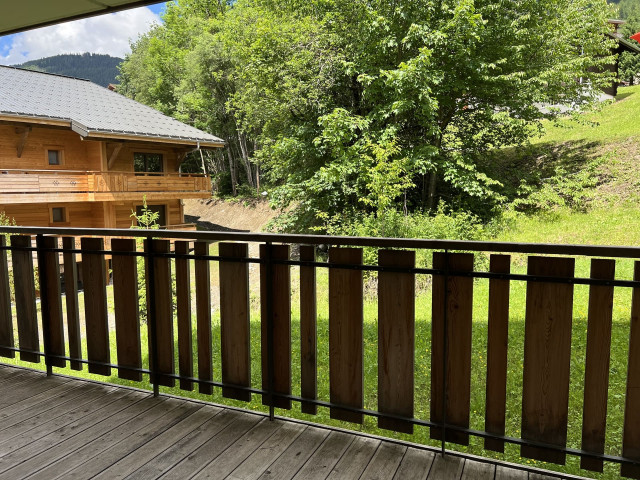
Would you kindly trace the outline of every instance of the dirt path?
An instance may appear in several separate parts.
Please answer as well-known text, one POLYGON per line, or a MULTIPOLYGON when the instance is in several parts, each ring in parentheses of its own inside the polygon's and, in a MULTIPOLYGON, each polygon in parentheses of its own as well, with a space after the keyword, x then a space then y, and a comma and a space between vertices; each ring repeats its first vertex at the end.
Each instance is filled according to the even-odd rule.
POLYGON ((218 200, 186 199, 184 203, 185 222, 198 224, 198 230, 257 232, 261 231, 271 219, 278 215, 279 211, 271 209, 266 200, 240 200, 236 201, 224 200, 218 200))

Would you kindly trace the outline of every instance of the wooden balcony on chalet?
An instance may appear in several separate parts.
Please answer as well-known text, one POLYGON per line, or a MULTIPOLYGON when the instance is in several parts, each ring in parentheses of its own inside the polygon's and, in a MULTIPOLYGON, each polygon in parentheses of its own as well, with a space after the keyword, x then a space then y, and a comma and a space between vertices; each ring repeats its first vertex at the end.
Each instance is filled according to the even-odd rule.
POLYGON ((369 479, 573 479, 604 471, 608 478, 640 478, 640 248, 497 243, 212 232, 59 228, 0 227, 0 356, 23 367, 44 363, 47 375, 0 365, 0 478, 82 478, 369 479), (212 405, 213 401, 246 406, 262 414, 212 405), (83 261, 83 291, 77 290, 77 261, 83 261), (153 394, 109 384, 116 381, 153 390, 153 394), (105 256, 112 256, 112 286, 105 274, 105 256), (551 472, 551 466, 570 463, 573 470, 551 472), (387 433, 393 440, 360 433, 373 430, 387 433), (69 377, 82 377, 88 370, 94 382, 69 377), (332 244, 326 255, 317 246, 332 244), (313 421, 331 423, 332 427, 309 424, 313 421), (173 395, 193 396, 199 401, 181 399, 173 395))
POLYGON ((17 204, 51 202, 92 202, 141 200, 144 195, 148 201, 195 198, 209 198, 211 194, 211 183, 208 175, 198 174, 164 173, 143 173, 108 171, 104 172, 92 171, 58 170, 28 170, 6 169, 0 171, 0 204, 17 204))

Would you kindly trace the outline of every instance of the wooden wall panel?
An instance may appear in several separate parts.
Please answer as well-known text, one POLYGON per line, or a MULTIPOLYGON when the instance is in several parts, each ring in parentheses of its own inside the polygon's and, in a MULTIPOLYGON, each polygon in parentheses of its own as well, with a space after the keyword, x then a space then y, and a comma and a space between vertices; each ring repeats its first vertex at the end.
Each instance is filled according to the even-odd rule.
MULTIPOLYGON (((272 264, 272 276, 268 279, 266 263, 261 263, 260 268, 261 329, 262 390, 268 390, 270 385, 269 378, 268 345, 268 319, 267 299, 268 285, 271 284, 273 323, 273 364, 274 368, 273 383, 274 392, 291 396, 291 278, 289 265, 272 264)), ((267 245, 261 244, 259 250, 261 259, 267 259, 270 250, 271 260, 289 260, 289 245, 267 245)), ((291 400, 280 398, 274 398, 274 407, 291 409, 291 400)), ((268 398, 263 396, 263 405, 269 405, 268 398)))
MULTIPOLYGON (((469 428, 472 317, 473 303, 473 278, 469 277, 449 275, 446 283, 444 275, 434 275, 432 293, 431 398, 430 409, 432 422, 443 422, 443 401, 447 399, 445 406, 446 424, 469 428), (447 390, 443 392, 443 369, 446 364, 447 390), (447 317, 447 328, 445 333, 444 322, 445 308, 447 317), (447 341, 447 354, 445 359, 444 345, 447 341), (445 287, 447 291, 447 301, 445 304, 445 287)), ((444 270, 448 267, 449 272, 473 272, 474 254, 436 252, 433 256, 433 265, 435 269, 444 270)), ((459 444, 468 445, 468 435, 448 430, 446 434, 446 440, 459 444)), ((442 439, 442 429, 433 427, 430 433, 432 439, 442 439)))
MULTIPOLYGON (((628 364, 623 437, 622 456, 640 462, 640 340, 640 288, 634 288, 632 292, 632 301, 628 364)), ((640 479, 640 466, 623 465, 621 467, 621 476, 640 479)), ((634 262, 634 281, 640 281, 640 262, 634 262)))
MULTIPOLYGON (((378 275, 378 410, 383 413, 413 418, 414 412, 414 374, 415 340, 415 273, 389 272, 381 271, 378 275)), ((382 267, 394 267, 415 268, 415 251, 381 250, 378 253, 378 265, 382 267)), ((396 420, 378 417, 378 428, 413 434, 413 424, 396 420)))
MULTIPOLYGON (((191 310, 191 301, 190 260, 183 258, 176 258, 175 263, 176 275, 175 273, 176 289, 176 306, 178 337, 178 341, 179 373, 181 377, 193 377, 192 327, 191 310)), ((189 255, 190 242, 186 241, 175 241, 174 251, 178 255, 189 255)), ((180 378, 180 388, 189 391, 193 390, 193 382, 180 378)))
MULTIPOLYGON (((329 340, 330 384, 330 401, 335 404, 358 408, 363 408, 363 274, 361 270, 342 268, 329 268, 329 340)), ((329 253, 329 264, 334 265, 363 265, 363 252, 361 248, 330 248, 329 253)), ((363 415, 331 407, 330 412, 331 418, 357 423, 363 423, 363 415)))
MULTIPOLYGON (((155 300, 155 318, 150 313, 150 305, 147 306, 148 316, 148 328, 154 322, 156 337, 156 345, 157 384, 173 388, 176 379, 166 376, 175 374, 174 361, 173 307, 171 271, 170 259, 166 257, 153 257, 154 277, 153 285, 155 296, 151 295, 150 291, 151 283, 147 266, 147 301, 155 300)), ((170 240, 145 240, 145 251, 152 253, 164 254, 170 252, 170 240)))
MULTIPOLYGON (((82 359, 80 323, 79 316, 78 291, 78 277, 76 257, 76 253, 67 252, 63 253, 64 273, 65 299, 68 342, 70 362, 70 368, 81 372, 83 364, 78 360, 82 359)), ((72 250, 76 248, 75 238, 71 237, 63 237, 62 242, 64 250, 72 250)))
MULTIPOLYGON (((582 442, 582 449, 587 451, 604 454, 609 373, 614 286, 600 286, 590 285, 587 339, 587 346, 584 389, 582 442)), ((591 259, 591 279, 614 280, 615 276, 615 260, 591 259)), ((599 472, 603 472, 603 461, 582 457, 581 462, 581 468, 599 472)))
MULTIPOLYGON (((11 358, 15 358, 15 351, 10 349, 15 347, 14 340, 13 318, 10 291, 10 283, 7 250, 0 250, 0 356, 11 358)), ((0 235, 0 247, 5 247, 7 244, 5 235, 0 235)))
MULTIPOLYGON (((250 387, 251 382, 250 341, 249 270, 249 265, 245 262, 220 260, 219 268, 221 328, 222 380, 224 384, 250 387)), ((234 259, 248 258, 248 245, 244 243, 219 243, 219 257, 234 259)), ((240 400, 250 401, 252 395, 247 391, 235 389, 231 386, 222 388, 223 396, 240 400)))
MULTIPOLYGON (((211 300, 210 273, 210 260, 198 258, 199 256, 209 256, 209 242, 194 242, 194 253, 197 259, 194 261, 195 275, 197 330, 198 364, 198 376, 200 380, 213 381, 212 349, 211 300)), ((207 384, 199 384, 199 392, 203 394, 212 394, 213 390, 212 386, 207 384)))
MULTIPOLYGON (((505 435, 505 420, 506 398, 509 308, 510 283, 508 279, 489 279, 488 334, 487 373, 485 423, 485 430, 489 433, 500 435, 505 435)), ((511 259, 509 255, 490 255, 490 273, 510 274, 510 263, 511 259)), ((485 449, 501 452, 504 452, 504 442, 497 440, 486 438, 484 442, 485 449)))
MULTIPOLYGON (((33 261, 33 255, 32 251, 12 250, 12 263, 14 275, 14 284, 19 347, 34 351, 40 351, 37 316, 33 261)), ((16 235, 10 237, 11 247, 28 248, 32 246, 32 240, 30 236, 22 236, 16 235)), ((34 353, 20 352, 20 360, 36 363, 40 363, 40 356, 34 353)))
MULTIPOLYGON (((105 364, 110 363, 109 333, 107 307, 105 257, 100 253, 91 253, 91 251, 99 251, 104 249, 104 242, 102 238, 86 238, 81 238, 84 295, 86 332, 88 360, 105 364)), ((101 375, 111 375, 111 367, 106 365, 89 364, 89 372, 101 375)))
POLYGON ((15 219, 17 225, 46 227, 49 226, 59 226, 97 228, 103 227, 104 213, 102 203, 98 202, 77 202, 73 203, 65 202, 59 203, 46 203, 3 205, 3 209, 8 217, 15 219), (49 206, 61 206, 67 208, 69 220, 69 224, 59 225, 55 225, 50 222, 49 211, 49 206))
POLYGON ((114 253, 112 259, 114 305, 115 315, 118 367, 118 377, 138 381, 142 381, 142 373, 133 369, 142 369, 139 308, 137 262, 138 257, 125 254, 136 252, 136 239, 122 239, 112 238, 111 247, 114 253), (126 255, 118 255, 117 252, 121 252, 126 255))
POLYGON ((28 136, 21 157, 17 158, 17 148, 22 134, 16 132, 16 126, 0 125, 0 169, 50 169, 45 152, 47 147, 54 148, 62 148, 64 152, 64 165, 55 168, 71 170, 101 170, 101 142, 95 141, 83 141, 78 134, 69 130, 35 127, 31 131, 28 136))
MULTIPOLYGON (((300 328, 301 382, 301 397, 317 400, 317 306, 316 283, 316 269, 312 266, 300 266, 300 328)), ((300 246, 300 261, 316 262, 315 247, 310 245, 300 246)), ((317 405, 302 401, 301 406, 302 413, 317 415, 317 405)))
MULTIPOLYGON (((573 284, 529 281, 527 285, 522 417, 522 438, 562 447, 566 446, 572 321, 573 293, 573 284)), ((574 258, 543 257, 530 256, 528 262, 528 275, 552 277, 574 277, 574 258)), ((521 446, 521 456, 549 462, 564 464, 566 454, 546 449, 521 446)))
MULTIPOLYGON (((45 352, 52 355, 61 357, 65 357, 65 343, 63 322, 59 260, 58 252, 45 251, 44 249, 58 249, 58 239, 54 237, 37 236, 39 250, 38 257, 39 274, 41 295, 41 312, 43 327, 43 332, 48 332, 48 336, 43 334, 43 339, 45 346, 45 352)), ((53 366, 65 368, 66 364, 65 359, 49 357, 48 363, 53 366)))

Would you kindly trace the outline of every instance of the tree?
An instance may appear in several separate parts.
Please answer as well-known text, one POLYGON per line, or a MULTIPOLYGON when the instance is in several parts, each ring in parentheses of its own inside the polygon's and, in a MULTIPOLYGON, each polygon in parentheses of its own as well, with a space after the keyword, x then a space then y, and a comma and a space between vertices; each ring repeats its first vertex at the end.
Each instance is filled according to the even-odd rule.
POLYGON ((209 16, 196 13, 195 5, 211 2, 193 1, 172 4, 164 24, 137 41, 121 69, 133 92, 145 90, 146 102, 156 102, 168 112, 229 139, 229 156, 244 166, 244 178, 237 179, 255 187, 258 164, 268 183, 271 199, 282 206, 294 204, 292 228, 299 229, 337 220, 344 215, 383 212, 388 209, 433 210, 439 198, 457 207, 483 209, 499 198, 499 179, 492 179, 478 168, 477 159, 493 148, 523 144, 541 129, 541 121, 559 114, 557 109, 541 110, 539 104, 564 105, 580 110, 594 105, 599 87, 611 82, 611 74, 600 68, 614 60, 609 56, 613 42, 606 35, 610 10, 604 0, 395 0, 239 0, 209 16), (171 69, 164 68, 173 54, 172 48, 179 49, 171 69), (172 38, 166 51, 153 46, 172 38), (581 77, 591 88, 574 81, 581 77), (153 71, 153 82, 144 78, 153 71))

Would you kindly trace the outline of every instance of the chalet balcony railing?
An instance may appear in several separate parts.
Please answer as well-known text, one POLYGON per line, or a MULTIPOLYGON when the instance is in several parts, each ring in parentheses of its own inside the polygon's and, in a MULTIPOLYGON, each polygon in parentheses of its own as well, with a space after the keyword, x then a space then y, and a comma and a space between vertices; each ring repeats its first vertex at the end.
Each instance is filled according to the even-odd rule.
POLYGON ((620 464, 623 477, 640 478, 640 260, 640 248, 575 246, 452 241, 201 232, 1 227, 0 246, 0 355, 38 363, 43 357, 48 373, 63 366, 109 377, 115 368, 118 377, 138 382, 149 378, 157 394, 161 385, 208 394, 220 388, 223 397, 249 402, 256 393, 273 416, 275 409, 290 409, 298 401, 304 414, 316 415, 319 407, 329 409, 331 418, 361 424, 366 416, 375 417, 380 428, 408 434, 424 431, 444 449, 479 437, 485 450, 501 452, 515 445, 522 457, 564 465, 567 454, 579 457, 582 469, 602 472, 604 462, 620 464), (143 280, 147 300, 148 366, 142 348, 145 331, 139 320, 138 280, 143 280), (625 339, 623 366, 610 364, 612 331, 625 339), (212 323, 212 269, 218 270, 219 322, 212 323), (75 261, 82 260, 84 316, 79 309, 75 261), (417 323, 417 303, 429 303, 430 321, 417 323), (259 348, 251 338, 251 315, 259 317, 259 348), (112 255, 113 289, 106 284, 105 258, 112 255), (629 313, 623 327, 612 321, 614 307, 629 313), (524 343, 523 354, 515 359, 518 372, 508 366, 518 343, 524 343), (37 265, 41 304, 40 315, 36 304, 34 261, 37 265), (146 259, 146 279, 138 279, 137 257, 146 259), (299 356, 292 357, 292 331, 299 332, 299 356), (252 380, 252 361, 259 357, 260 381, 252 380), (471 399, 484 398, 482 412, 472 412, 471 399), (509 333, 524 319, 521 339, 509 333), (318 375, 320 363, 328 364, 328 379, 318 375), (259 289, 252 291, 250 278, 259 273, 259 289), (508 380, 519 377, 518 388, 507 391, 508 380), (364 310, 369 301, 377 304, 377 314, 364 310), (507 427, 513 417, 520 419, 517 431, 507 427), (614 375, 626 378, 622 386, 613 386, 614 375), (319 319, 326 320, 328 333, 318 329, 319 319), (211 332, 219 328, 219 351, 211 332), (376 378, 365 386, 365 371, 376 378), (292 389, 292 378, 299 378, 300 388, 292 389), (45 345, 39 345, 39 319, 45 345), (111 249, 104 249, 104 238, 111 238, 111 249), (426 266, 417 266, 416 258, 427 259, 426 266), (65 294, 61 294, 61 257, 65 294), (252 294, 257 300, 256 312, 252 313, 252 294), (584 297, 584 305, 577 302, 576 291, 584 297), (14 323, 17 327, 18 347, 14 342, 14 323), (584 357, 574 358, 577 350, 585 351, 584 357), (516 396, 515 408, 506 398, 516 396), (198 345, 194 359, 192 337, 198 345), (417 285, 426 292, 416 297, 417 285), (107 310, 112 295, 113 314, 107 310), (427 341, 427 352, 417 347, 427 341))
POLYGON ((0 169, 0 203, 30 203, 36 201, 103 201, 113 199, 136 199, 143 194, 149 195, 149 199, 174 198, 209 197, 211 190, 210 178, 206 175, 200 174, 120 172, 114 171, 103 172, 97 171, 55 170, 36 170, 0 169))

